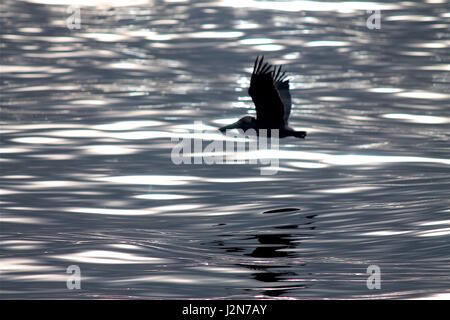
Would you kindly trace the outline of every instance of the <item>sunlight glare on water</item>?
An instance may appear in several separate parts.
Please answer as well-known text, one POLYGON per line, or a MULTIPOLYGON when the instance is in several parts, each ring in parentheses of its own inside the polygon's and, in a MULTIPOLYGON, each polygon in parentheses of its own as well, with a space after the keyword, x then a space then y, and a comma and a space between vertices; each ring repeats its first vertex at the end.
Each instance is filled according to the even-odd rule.
POLYGON ((152 1, 7 0, 2 3, 1 38, 1 202, 0 276, 1 298, 318 298, 449 298, 449 112, 448 3, 440 0, 415 2, 343 1, 260 1, 256 0, 152 1), (289 78, 293 105, 288 125, 308 133, 306 139, 280 139, 279 149, 218 154, 243 163, 204 164, 208 143, 247 142, 252 139, 226 137, 216 129, 255 112, 247 90, 255 57, 262 54, 274 64, 283 64, 289 78), (201 149, 188 152, 202 162, 175 165, 170 157, 174 147, 182 139, 201 139, 201 149), (80 265, 83 291, 67 290, 67 266, 80 265), (366 283, 368 265, 379 265, 383 281, 381 290, 368 290, 366 283), (381 29, 367 28, 368 10, 381 10, 381 29), (275 175, 261 175, 262 160, 277 159, 279 166, 275 175), (69 8, 80 7, 80 28, 68 28, 69 8))

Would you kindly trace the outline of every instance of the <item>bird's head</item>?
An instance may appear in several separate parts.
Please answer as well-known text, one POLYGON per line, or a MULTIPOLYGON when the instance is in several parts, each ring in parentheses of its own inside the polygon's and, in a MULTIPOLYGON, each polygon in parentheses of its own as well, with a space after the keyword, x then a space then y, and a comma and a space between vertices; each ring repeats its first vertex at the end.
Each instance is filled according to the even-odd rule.
POLYGON ((232 124, 222 127, 219 130, 223 133, 225 133, 227 129, 228 130, 237 129, 241 129, 245 132, 249 129, 257 129, 256 120, 254 117, 249 116, 245 116, 236 122, 232 124))

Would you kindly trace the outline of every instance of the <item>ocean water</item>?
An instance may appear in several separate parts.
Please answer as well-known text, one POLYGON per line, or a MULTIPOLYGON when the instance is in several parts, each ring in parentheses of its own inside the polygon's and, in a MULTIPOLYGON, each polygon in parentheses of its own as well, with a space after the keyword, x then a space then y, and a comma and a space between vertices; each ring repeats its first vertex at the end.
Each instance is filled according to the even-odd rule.
POLYGON ((449 9, 447 1, 388 2, 260 1, 95 1, 34 0, 30 1, 5 0, 1 5, 1 144, 0 297, 4 299, 41 298, 89 299, 226 298, 321 299, 449 298, 450 291, 449 126, 450 120, 449 9), (211 142, 225 140, 217 128, 248 114, 255 115, 247 90, 254 58, 263 54, 271 63, 284 65, 290 78, 292 99, 291 127, 309 132, 306 139, 281 138, 278 151, 227 154, 230 158, 257 159, 256 163, 230 164, 174 164, 171 154, 179 138, 204 139, 203 148, 211 142), (368 289, 368 266, 379 267, 380 289, 368 289), (74 280, 67 268, 74 265, 81 273, 81 289, 69 289, 66 282, 74 280), (271 175, 262 174, 267 158, 279 161, 278 171, 271 175), (379 28, 369 28, 373 10, 380 10, 379 28))

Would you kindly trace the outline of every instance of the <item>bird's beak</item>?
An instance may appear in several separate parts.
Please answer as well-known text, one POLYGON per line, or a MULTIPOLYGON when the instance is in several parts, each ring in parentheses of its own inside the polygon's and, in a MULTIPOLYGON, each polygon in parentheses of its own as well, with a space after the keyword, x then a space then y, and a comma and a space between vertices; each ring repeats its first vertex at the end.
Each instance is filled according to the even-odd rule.
POLYGON ((226 133, 227 130, 230 130, 239 128, 239 122, 239 121, 232 124, 225 126, 224 126, 218 129, 223 133, 226 133))

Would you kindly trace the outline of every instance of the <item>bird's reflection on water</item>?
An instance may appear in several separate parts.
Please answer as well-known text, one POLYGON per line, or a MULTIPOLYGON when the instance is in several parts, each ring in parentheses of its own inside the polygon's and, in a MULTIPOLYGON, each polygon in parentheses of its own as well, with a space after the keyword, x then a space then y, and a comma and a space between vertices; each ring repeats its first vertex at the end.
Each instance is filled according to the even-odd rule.
MULTIPOLYGON (((256 264, 250 265, 248 264, 244 266, 257 272, 252 274, 255 280, 271 283, 270 288, 265 287, 263 294, 270 296, 280 296, 287 293, 288 289, 297 289, 304 288, 306 285, 280 284, 298 276, 299 271, 295 272, 286 270, 283 265, 272 265, 256 264), (272 285, 275 283, 280 283, 276 285, 272 285)), ((251 252, 248 256, 255 258, 280 258, 285 257, 294 258, 296 255, 288 251, 283 251, 283 249, 296 248, 294 247, 300 243, 293 243, 294 235, 287 233, 283 234, 269 234, 255 235, 254 238, 261 244, 251 252)), ((297 270, 301 271, 301 267, 305 265, 299 262, 297 270)))
MULTIPOLYGON (((252 235, 241 236, 237 238, 230 234, 221 234, 219 239, 208 244, 216 246, 228 253, 234 255, 251 257, 244 262, 237 263, 236 266, 245 268, 251 271, 251 275, 256 281, 264 283, 261 294, 266 296, 273 297, 281 296, 288 293, 291 290, 301 289, 310 287, 310 283, 307 284, 300 280, 302 272, 302 267, 306 265, 302 260, 302 255, 288 249, 294 249, 301 245, 301 240, 313 237, 315 228, 314 223, 314 219, 316 215, 309 215, 304 217, 301 225, 294 224, 290 224, 275 226, 271 229, 262 231, 252 235), (289 266, 289 261, 296 261, 294 266, 289 266), (302 232, 302 230, 309 230, 309 232, 302 232)), ((296 212, 300 210, 296 208, 280 208, 263 212, 263 214, 291 212, 296 212)), ((250 293, 253 289, 244 289, 250 293)))

